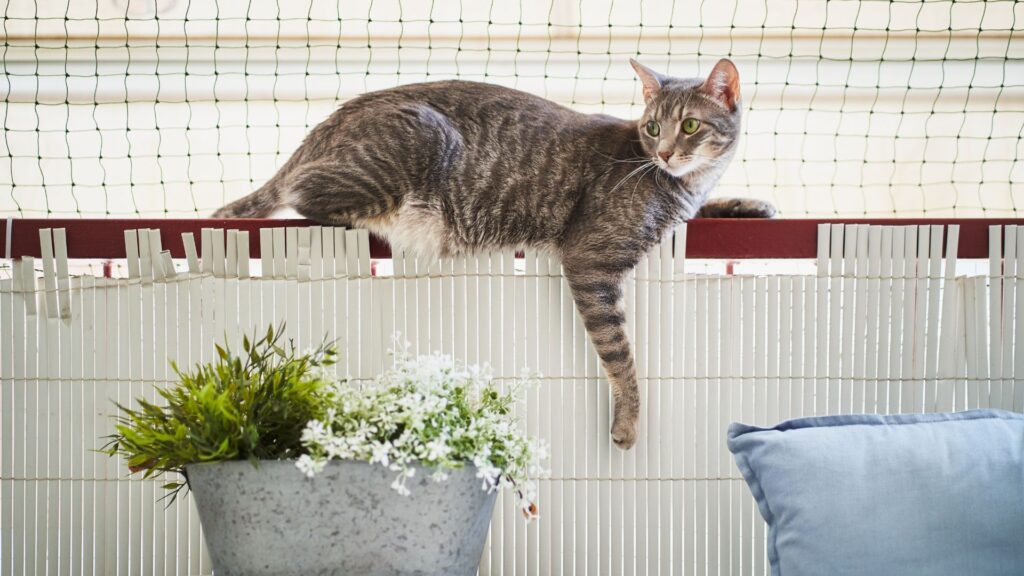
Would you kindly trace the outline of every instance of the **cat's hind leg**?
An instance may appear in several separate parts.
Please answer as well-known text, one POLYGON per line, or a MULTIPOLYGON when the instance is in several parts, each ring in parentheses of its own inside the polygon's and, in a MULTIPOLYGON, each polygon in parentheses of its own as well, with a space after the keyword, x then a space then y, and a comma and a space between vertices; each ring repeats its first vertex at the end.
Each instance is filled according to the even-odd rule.
POLYGON ((349 227, 358 225, 365 220, 381 218, 395 211, 401 203, 400 191, 388 185, 385 178, 380 177, 350 161, 338 161, 327 159, 300 165, 283 186, 284 203, 294 209, 302 216, 324 224, 349 227))
POLYGON ((771 204, 761 200, 742 198, 711 198, 703 205, 695 217, 702 218, 773 218, 776 214, 776 208, 771 204))
POLYGON ((411 194, 424 193, 447 181, 449 171, 460 155, 462 147, 461 136, 445 116, 428 106, 420 104, 406 104, 381 110, 368 116, 357 111, 339 121, 330 147, 321 151, 316 159, 295 167, 283 185, 282 203, 293 208, 303 216, 323 223, 374 228, 387 227, 391 218, 411 194))

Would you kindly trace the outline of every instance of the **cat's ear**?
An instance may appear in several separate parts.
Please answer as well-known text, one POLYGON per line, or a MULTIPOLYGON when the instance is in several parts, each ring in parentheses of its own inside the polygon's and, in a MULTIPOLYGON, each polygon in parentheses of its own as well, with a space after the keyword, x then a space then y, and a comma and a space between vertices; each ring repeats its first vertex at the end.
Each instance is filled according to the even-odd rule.
POLYGON ((646 104, 650 104, 660 91, 664 79, 661 75, 649 68, 641 64, 634 59, 630 59, 629 61, 643 84, 643 96, 646 104))
POLYGON ((702 91, 719 101, 730 111, 734 111, 740 98, 739 74, 734 64, 729 59, 721 59, 715 66, 702 86, 702 91))

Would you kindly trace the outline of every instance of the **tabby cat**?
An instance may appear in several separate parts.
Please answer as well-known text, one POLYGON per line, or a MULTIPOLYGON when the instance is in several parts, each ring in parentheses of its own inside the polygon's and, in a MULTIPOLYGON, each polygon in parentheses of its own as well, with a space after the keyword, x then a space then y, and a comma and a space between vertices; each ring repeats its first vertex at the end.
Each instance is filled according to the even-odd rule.
POLYGON ((443 81, 410 85, 369 93, 347 102, 311 132, 283 167, 261 189, 216 211, 216 218, 265 217, 280 207, 291 207, 303 216, 328 225, 363 227, 387 238, 393 247, 424 256, 443 256, 490 249, 530 246, 557 252, 585 326, 607 374, 615 400, 611 439, 624 450, 635 444, 640 403, 633 356, 624 326, 623 281, 644 254, 678 223, 694 217, 772 217, 775 208, 757 200, 707 199, 735 152, 740 129, 741 108, 738 72, 730 60, 720 60, 706 79, 665 77, 631 59, 642 84, 646 109, 639 121, 583 114, 530 94, 499 86, 466 81, 443 81))

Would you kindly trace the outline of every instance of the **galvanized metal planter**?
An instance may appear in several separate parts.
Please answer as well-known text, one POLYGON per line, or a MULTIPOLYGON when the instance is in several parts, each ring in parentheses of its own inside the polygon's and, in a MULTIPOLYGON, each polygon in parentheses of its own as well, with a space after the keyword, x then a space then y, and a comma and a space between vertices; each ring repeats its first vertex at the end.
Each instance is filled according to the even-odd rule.
POLYGON ((263 461, 258 468, 245 461, 188 465, 188 481, 196 502, 216 576, 305 575, 474 575, 478 568, 496 496, 483 491, 474 466, 451 472, 449 479, 438 484, 429 479, 430 471, 421 467, 407 483, 412 495, 401 496, 390 487, 396 474, 379 465, 350 461, 332 461, 313 479, 305 477, 291 461, 263 461))

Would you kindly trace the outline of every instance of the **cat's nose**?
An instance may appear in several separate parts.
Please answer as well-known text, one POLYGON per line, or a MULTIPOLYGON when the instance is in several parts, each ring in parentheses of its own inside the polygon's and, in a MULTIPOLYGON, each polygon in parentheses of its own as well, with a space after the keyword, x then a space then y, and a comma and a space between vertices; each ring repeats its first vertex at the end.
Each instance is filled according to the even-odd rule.
POLYGON ((673 152, 669 151, 664 151, 666 152, 658 152, 658 155, 663 161, 668 162, 669 158, 672 156, 673 152))

